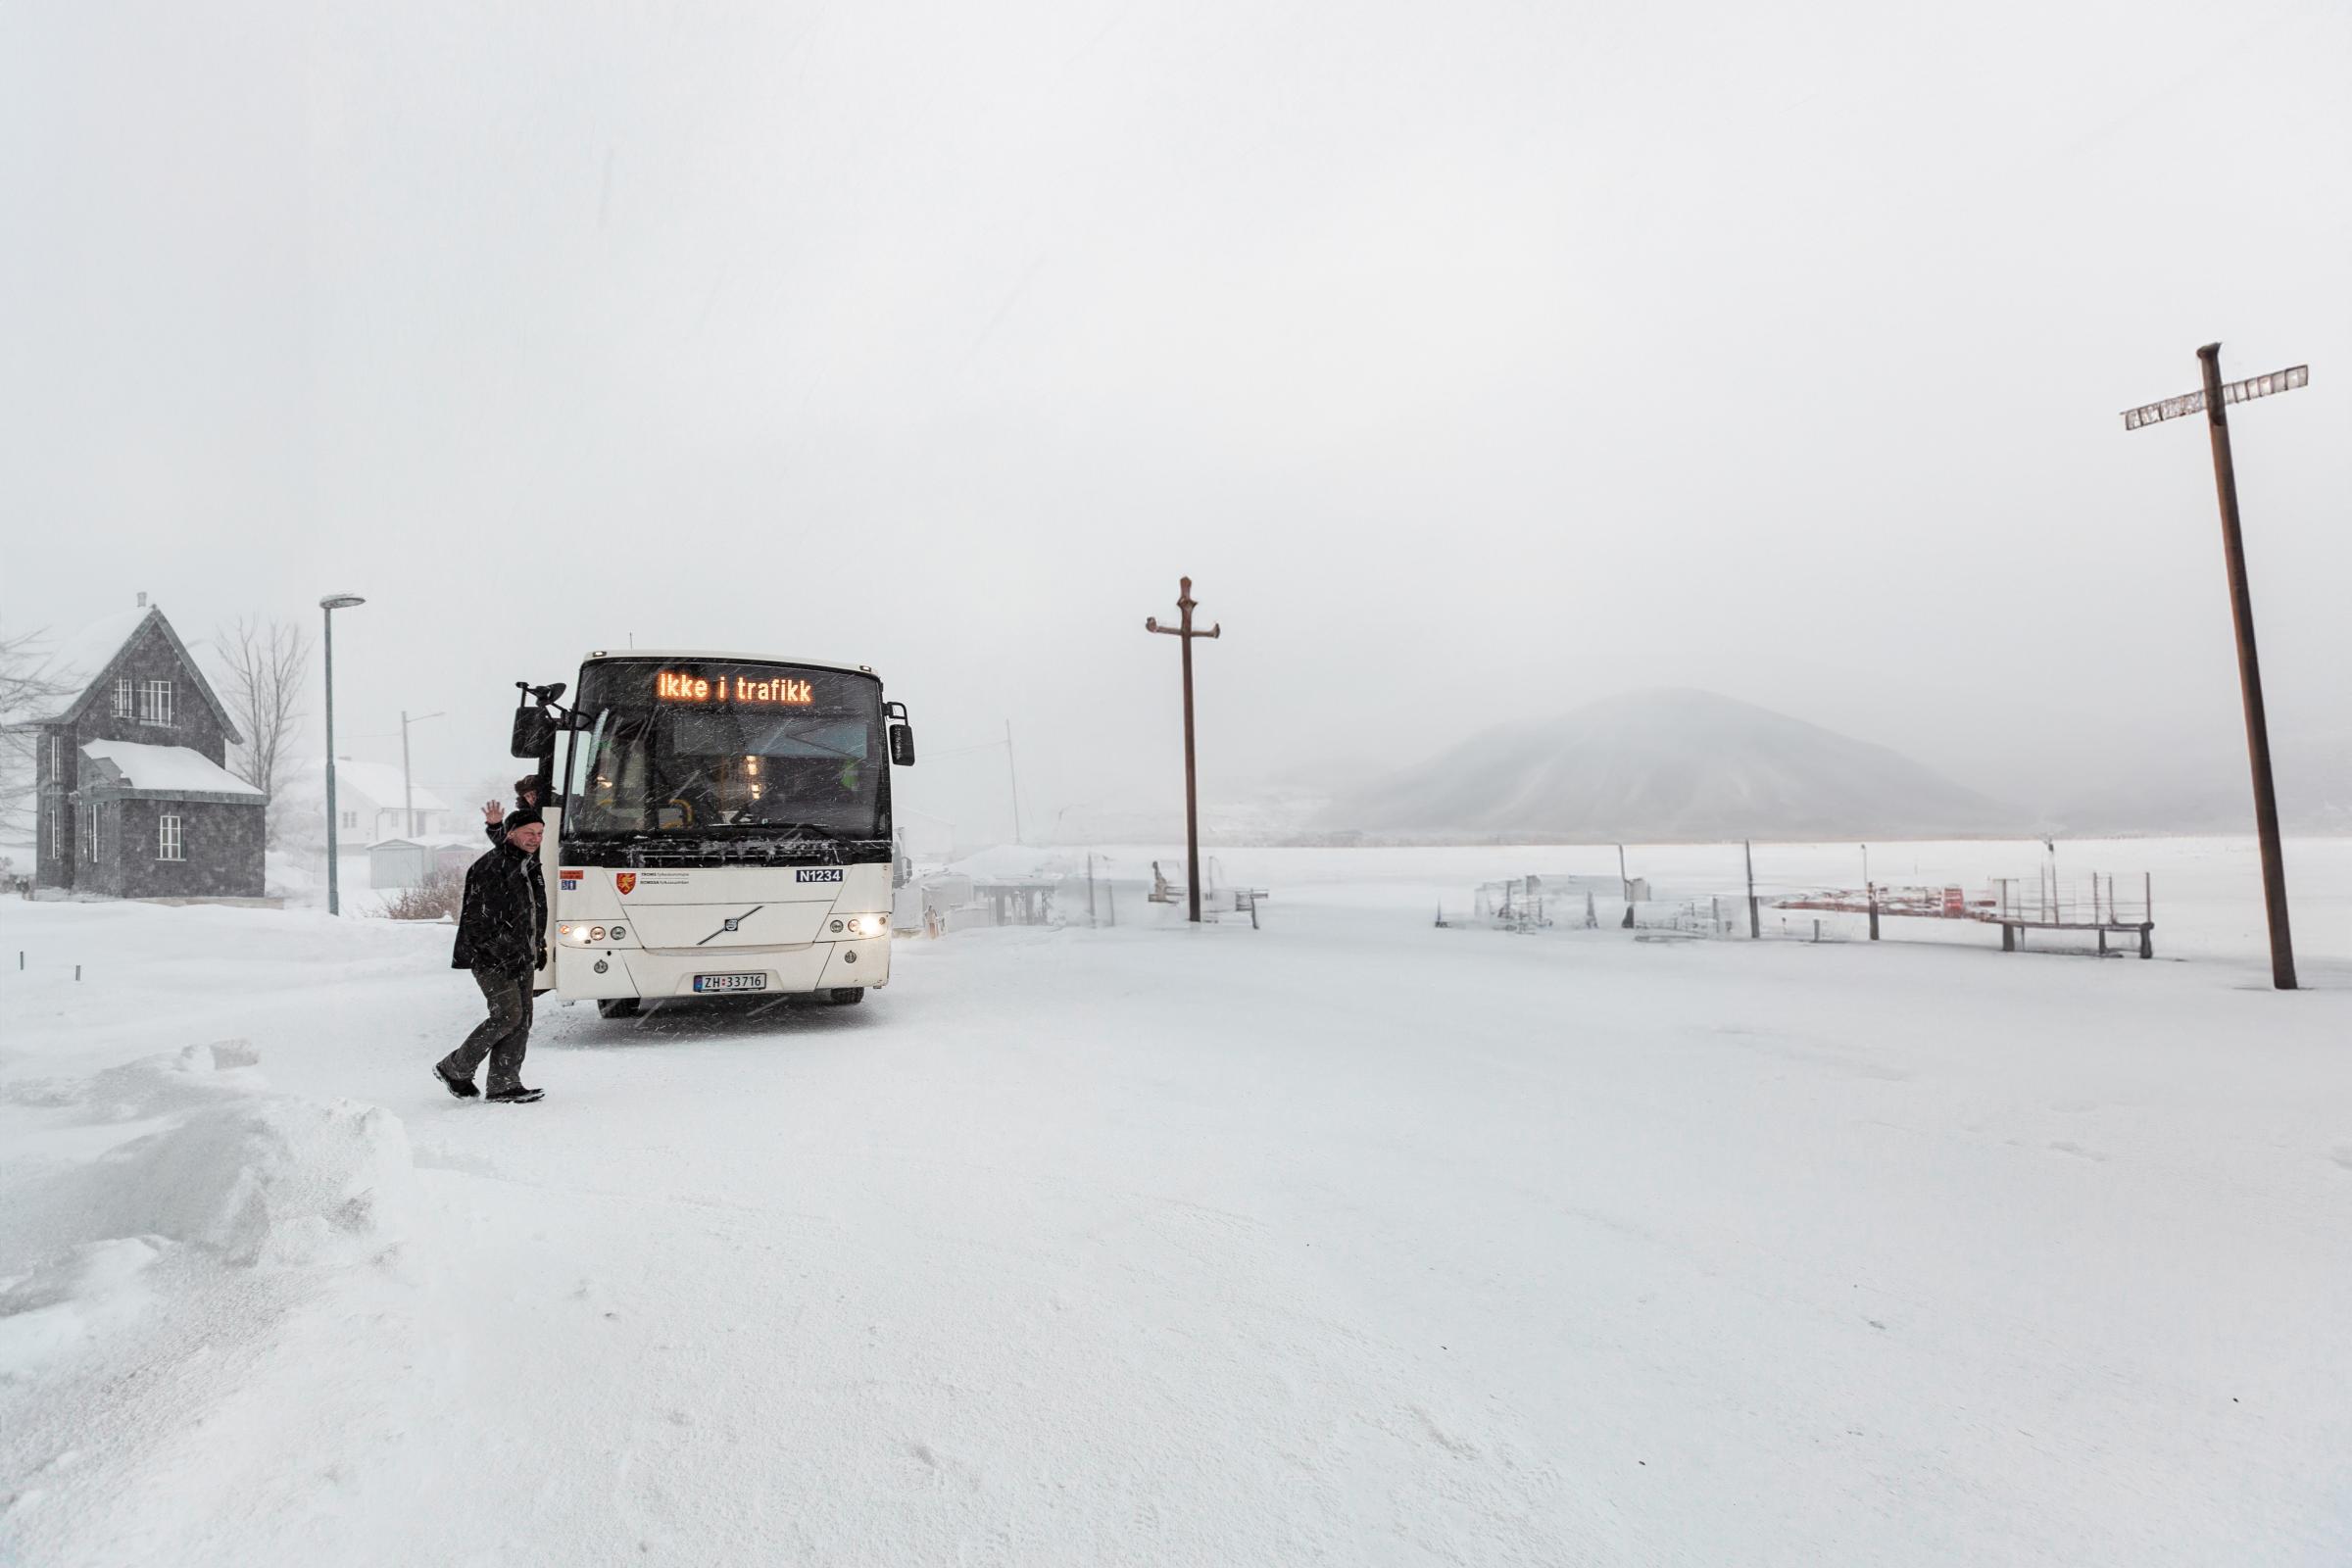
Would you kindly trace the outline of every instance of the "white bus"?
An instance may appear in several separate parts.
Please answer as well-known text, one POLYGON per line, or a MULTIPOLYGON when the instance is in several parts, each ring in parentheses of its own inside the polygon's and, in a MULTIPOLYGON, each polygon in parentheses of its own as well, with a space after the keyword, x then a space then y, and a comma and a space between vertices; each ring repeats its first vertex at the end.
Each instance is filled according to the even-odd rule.
POLYGON ((913 763, 913 743, 904 705, 885 701, 881 681, 868 666, 684 650, 598 651, 584 658, 572 706, 558 707, 564 686, 522 687, 513 751, 539 763, 546 829, 541 855, 549 904, 548 962, 536 985, 566 999, 594 999, 607 1018, 634 1013, 645 999, 803 994, 846 1005, 889 982, 894 852, 889 765, 913 763))

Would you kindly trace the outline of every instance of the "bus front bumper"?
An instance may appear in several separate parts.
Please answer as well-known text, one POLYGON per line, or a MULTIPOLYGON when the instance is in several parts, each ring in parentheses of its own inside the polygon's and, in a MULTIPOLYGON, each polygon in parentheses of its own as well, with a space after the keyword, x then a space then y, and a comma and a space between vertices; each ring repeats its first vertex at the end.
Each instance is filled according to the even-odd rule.
POLYGON ((849 988, 876 988, 889 984, 891 938, 885 936, 856 941, 820 942, 781 947, 730 947, 721 949, 666 950, 631 948, 564 948, 556 953, 553 992, 564 999, 662 998, 707 995, 794 995, 849 988), (698 991, 697 978, 720 976, 760 976, 760 984, 720 991, 698 991))

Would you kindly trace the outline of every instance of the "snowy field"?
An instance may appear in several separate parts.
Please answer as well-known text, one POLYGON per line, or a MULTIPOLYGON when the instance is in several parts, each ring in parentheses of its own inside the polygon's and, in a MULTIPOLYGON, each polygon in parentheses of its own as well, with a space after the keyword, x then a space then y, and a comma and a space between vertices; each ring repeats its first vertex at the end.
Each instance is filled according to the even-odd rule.
MULTIPOLYGON (((0 1553, 7 1564, 1199 1563, 2337 1564, 2352 1552, 2352 843, 2290 845, 2306 993, 2269 992, 2250 844, 2060 844, 2062 872, 2155 873, 2158 962, 1999 952, 1992 930, 1890 920, 1886 942, 1645 942, 1612 929, 1515 935, 1433 927, 1480 880, 1536 871, 1615 872, 1613 850, 1217 851, 1228 879, 1271 887, 1265 925, 1183 930, 1135 898, 1151 850, 1117 850, 1118 928, 993 931, 900 946, 894 985, 858 1008, 665 1008, 624 1023, 544 1001, 526 1077, 550 1097, 527 1108, 452 1102, 426 1074, 480 1011, 441 930, 287 911, 0 902, 0 1553)), ((2034 875, 2039 845, 1872 846, 1881 882, 2034 875)), ((1662 898, 1738 892, 1738 849, 1634 851, 1662 898)), ((1860 882, 1854 846, 1758 848, 1768 890, 1860 882)))

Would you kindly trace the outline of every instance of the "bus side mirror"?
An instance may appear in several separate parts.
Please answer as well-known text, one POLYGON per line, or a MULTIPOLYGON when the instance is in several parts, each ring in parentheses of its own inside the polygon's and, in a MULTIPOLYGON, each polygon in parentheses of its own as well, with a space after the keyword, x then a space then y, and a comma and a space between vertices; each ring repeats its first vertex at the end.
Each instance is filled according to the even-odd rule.
POLYGON ((891 760, 895 765, 909 766, 915 763, 915 749, 910 726, 904 723, 895 723, 888 728, 888 741, 891 760))
POLYGON ((537 707, 526 706, 515 709, 511 737, 511 756, 520 759, 539 759, 551 749, 554 743, 557 727, 553 718, 537 707))

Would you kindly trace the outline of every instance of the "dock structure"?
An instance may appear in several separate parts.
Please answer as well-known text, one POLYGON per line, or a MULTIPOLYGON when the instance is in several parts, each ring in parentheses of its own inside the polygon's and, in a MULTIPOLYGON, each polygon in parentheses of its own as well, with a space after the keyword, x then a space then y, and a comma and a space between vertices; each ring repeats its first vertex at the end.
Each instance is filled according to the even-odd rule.
POLYGON ((2135 900, 2127 879, 2120 894, 2115 876, 2092 873, 2085 883, 2062 883, 2046 870, 2036 878, 1995 877, 1990 893, 1971 896, 1960 887, 1872 887, 1819 891, 1774 901, 1774 907, 1868 915, 1872 939, 1876 941, 1881 917, 1962 919, 2001 927, 2003 952, 2021 951, 2028 929, 2095 935, 2100 954, 2109 953, 2109 937, 2136 937, 2139 957, 2153 958, 2152 879, 2144 872, 2135 900))
POLYGON ((2081 886, 2063 886, 2047 875, 2035 878, 2030 887, 2020 878, 1995 878, 1991 907, 1978 910, 1974 917, 2001 925, 2004 952, 2022 949, 2025 930, 2034 929, 2096 933, 2099 953, 2107 953, 2109 935, 2137 936, 2140 958, 2153 958, 2152 878, 2144 872, 2137 902, 2131 901, 2129 883, 2119 899, 2114 877, 2091 874, 2086 893, 2081 886))

